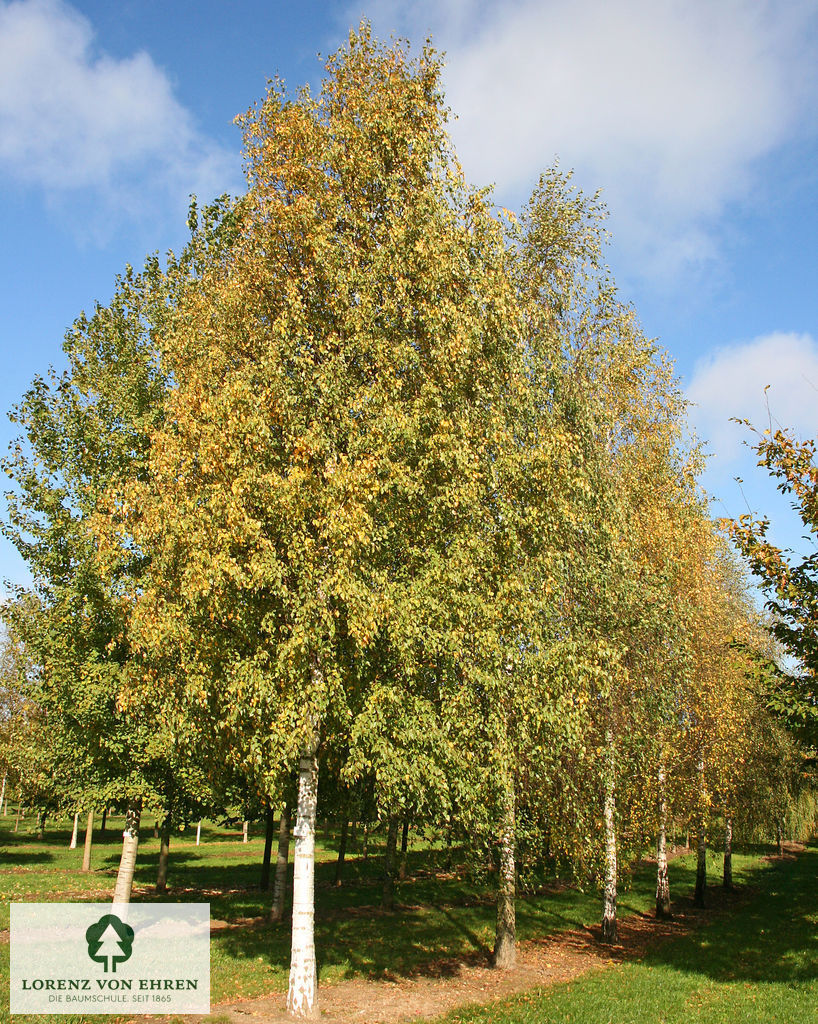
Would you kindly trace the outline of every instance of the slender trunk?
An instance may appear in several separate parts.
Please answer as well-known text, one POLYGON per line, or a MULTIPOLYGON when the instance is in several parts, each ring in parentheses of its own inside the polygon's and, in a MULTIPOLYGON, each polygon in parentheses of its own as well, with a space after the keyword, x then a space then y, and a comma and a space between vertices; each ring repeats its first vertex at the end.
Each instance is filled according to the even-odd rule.
POLYGON ((364 861, 368 860, 369 850, 369 822, 365 821, 363 824, 363 857, 364 861))
POLYGON ((153 831, 153 838, 158 839, 160 838, 160 822, 158 818, 155 821, 153 831))
POLYGON ((776 832, 778 851, 778 856, 783 856, 784 852, 784 823, 782 818, 777 819, 776 832))
POLYGON ((406 855, 408 848, 409 820, 408 816, 404 818, 402 831, 401 846, 401 854, 406 855))
POLYGON ((46 814, 45 810, 40 809, 37 816, 36 835, 37 840, 42 841, 45 837, 45 830, 46 814))
POLYGON ((82 867, 82 872, 89 872, 91 867, 91 857, 93 833, 94 813, 94 809, 88 811, 86 828, 85 833, 83 858, 82 867))
POLYGON ((79 814, 77 811, 74 816, 72 834, 69 847, 72 850, 77 848, 79 814))
POLYGON ((249 836, 249 821, 244 819, 243 824, 243 837, 242 842, 247 844, 249 836))
POLYGON ((272 843, 274 835, 274 814, 272 806, 267 806, 265 814, 265 841, 260 886, 263 891, 269 890, 270 884, 272 843))
POLYGON ((342 827, 338 855, 336 863, 334 883, 337 886, 341 886, 343 869, 348 840, 349 828, 349 822, 345 817, 342 827))
POLYGON ((602 926, 602 941, 608 943, 615 943, 618 937, 617 920, 617 848, 615 826, 615 789, 612 779, 606 783, 606 789, 604 805, 605 860, 604 892, 602 926))
POLYGON ((706 814, 707 796, 705 786, 704 761, 703 755, 699 757, 698 769, 700 784, 700 800, 699 817, 697 833, 697 869, 694 896, 694 904, 698 907, 704 907, 706 894, 706 814))
POLYGON ((200 846, 202 820, 200 819, 197 825, 196 840, 196 846, 200 846))
POLYGON ((667 817, 667 804, 665 784, 665 772, 664 761, 659 766, 658 778, 659 784, 659 827, 657 845, 657 877, 656 900, 656 917, 669 917, 671 912, 666 841, 667 817))
POLYGON ((388 829, 385 855, 382 900, 381 905, 383 909, 392 910, 394 906, 394 881, 398 826, 398 818, 393 815, 388 818, 388 829))
POLYGON ((403 824, 401 840, 399 869, 398 874, 401 880, 405 879, 407 872, 408 846, 409 824, 409 817, 405 816, 403 824))
POLYGON ((317 742, 313 739, 300 758, 296 829, 294 830, 295 844, 291 961, 286 1009, 293 1017, 318 1017, 317 976, 314 937, 314 854, 318 777, 318 769, 316 756, 317 742))
POLYGON ((164 894, 167 890, 167 880, 169 856, 169 847, 171 835, 171 809, 169 808, 165 815, 161 826, 160 839, 160 849, 157 878, 156 887, 156 892, 164 894))
POLYGON ((21 818, 22 806, 21 800, 18 796, 18 802, 16 818, 14 832, 16 833, 18 832, 19 824, 21 818))
POLYGON ((5 799, 6 783, 7 775, 4 773, 2 781, 2 786, 0 789, 0 807, 2 807, 5 799))
POLYGON ((606 732, 606 742, 609 753, 609 760, 604 799, 605 863, 604 898, 602 924, 602 941, 606 943, 616 943, 618 938, 617 917, 617 845, 615 823, 615 774, 613 738, 612 730, 606 732))
POLYGON ((125 828, 123 832, 123 844, 121 858, 114 892, 113 905, 125 905, 130 902, 139 838, 139 829, 141 814, 141 800, 130 800, 127 807, 125 828))
POLYGON ((106 833, 106 826, 107 820, 108 810, 107 806, 103 808, 100 830, 100 834, 101 838, 104 838, 106 833))
POLYGON ((501 970, 513 969, 516 963, 516 912, 515 899, 516 895, 515 844, 515 794, 513 781, 510 776, 506 781, 500 822, 499 867, 495 940, 493 954, 493 966, 501 970))
POLYGON ((279 837, 272 903, 271 908, 271 920, 275 922, 281 920, 283 916, 286 891, 287 872, 290 840, 289 817, 289 807, 285 804, 282 810, 279 825, 279 837))
POLYGON ((698 907, 705 907, 706 885, 706 833, 703 819, 699 825, 697 840, 697 867, 695 888, 694 895, 694 904, 698 907))
POLYGON ((732 869, 732 820, 730 816, 725 817, 725 833, 724 856, 723 879, 723 886, 725 890, 732 890, 733 886, 732 869))

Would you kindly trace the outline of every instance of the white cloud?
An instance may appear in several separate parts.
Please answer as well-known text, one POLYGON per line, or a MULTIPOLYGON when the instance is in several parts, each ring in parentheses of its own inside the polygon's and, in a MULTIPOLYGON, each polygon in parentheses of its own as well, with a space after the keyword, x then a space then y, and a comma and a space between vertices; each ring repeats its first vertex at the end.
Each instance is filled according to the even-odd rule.
POLYGON ((510 0, 481 5, 469 0, 425 0, 411 5, 390 0, 374 6, 376 29, 398 29, 420 39, 431 29, 436 44, 446 51, 445 85, 449 103, 459 118, 452 131, 467 172, 475 182, 496 181, 501 194, 528 193, 539 171, 559 156, 563 166, 575 167, 585 187, 602 187, 613 212, 617 240, 646 268, 663 273, 713 257, 713 241, 707 229, 729 202, 746 197, 755 163, 799 130, 799 120, 816 97, 814 0, 640 0, 510 0))
POLYGON ((743 457, 742 441, 750 439, 747 429, 730 421, 732 417, 749 420, 756 429, 782 426, 808 436, 818 436, 818 343, 809 334, 773 333, 745 343, 722 348, 697 363, 687 394, 694 406, 691 410, 691 420, 699 436, 709 442, 714 456, 723 470, 743 457))
POLYGON ((776 491, 776 481, 758 464, 758 457, 749 446, 757 439, 745 426, 730 422, 730 416, 749 420, 756 430, 784 427, 806 437, 818 437, 818 342, 808 334, 775 333, 721 349, 697 364, 686 395, 694 403, 689 416, 699 438, 708 442, 709 458, 702 482, 708 493, 714 496, 713 515, 735 517, 748 513, 770 517, 770 541, 806 555, 815 547, 804 538, 805 529, 798 515, 793 512, 790 499, 776 491))
POLYGON ((105 196, 107 204, 134 214, 149 195, 154 202, 159 194, 176 200, 194 191, 207 198, 236 183, 239 158, 229 155, 197 129, 189 112, 179 103, 165 74, 144 51, 125 59, 115 59, 95 49, 93 29, 87 19, 62 0, 0 0, 0 169, 21 183, 41 187, 52 200, 85 190, 96 190, 105 196))

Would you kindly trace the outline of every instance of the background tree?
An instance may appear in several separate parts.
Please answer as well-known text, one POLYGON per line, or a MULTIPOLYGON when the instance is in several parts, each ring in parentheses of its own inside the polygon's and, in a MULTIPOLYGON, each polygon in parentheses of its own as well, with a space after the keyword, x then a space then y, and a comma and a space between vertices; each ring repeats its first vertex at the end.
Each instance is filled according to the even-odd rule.
MULTIPOLYGON (((747 560, 767 599, 767 607, 773 616, 772 632, 794 664, 789 669, 779 664, 777 673, 770 677, 769 703, 795 733, 811 747, 818 745, 818 548, 800 559, 770 543, 767 538, 770 522, 766 517, 755 521, 750 514, 725 522, 731 537, 747 560)), ((805 539, 814 549, 818 525, 818 465, 815 440, 798 438, 787 430, 764 430, 754 446, 760 463, 777 482, 777 490, 792 498, 792 506, 807 532, 805 539)))

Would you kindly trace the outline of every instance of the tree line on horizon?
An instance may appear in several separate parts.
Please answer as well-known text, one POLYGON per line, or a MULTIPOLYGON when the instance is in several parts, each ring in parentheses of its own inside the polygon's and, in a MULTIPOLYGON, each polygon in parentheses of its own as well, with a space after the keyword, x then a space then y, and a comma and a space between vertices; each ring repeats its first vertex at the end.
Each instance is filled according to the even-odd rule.
MULTIPOLYGON (((248 192, 191 209, 188 246, 120 276, 112 302, 78 318, 64 340, 69 369, 37 378, 12 414, 21 436, 2 463, 13 483, 4 528, 26 561, 34 583, 6 605, 0 764, 32 805, 88 812, 114 804, 128 810, 114 903, 129 901, 143 809, 161 812, 165 868, 171 827, 232 806, 295 824, 292 954, 288 1007, 295 1017, 314 1015, 318 1005, 313 928, 314 837, 317 809, 341 822, 377 818, 385 828, 388 905, 401 823, 424 824, 456 837, 492 879, 498 900, 494 964, 511 968, 515 955, 515 897, 519 884, 556 859, 601 888, 603 939, 616 941, 617 882, 648 841, 657 843, 657 913, 670 913, 665 840, 671 821, 682 821, 698 838, 697 900, 704 900, 707 838, 722 829, 727 876, 732 830, 813 828, 815 562, 795 573, 752 520, 715 525, 698 481, 704 458, 687 428, 684 397, 667 353, 646 336, 604 266, 604 207, 556 166, 544 172, 520 216, 493 207, 490 190, 469 187, 448 139, 438 56, 428 45, 413 59, 406 44, 378 44, 365 23, 328 62, 321 91, 289 94, 280 80, 241 118, 248 192), (773 625, 756 609, 745 569, 730 546, 730 533, 756 573, 779 588, 773 625), (782 650, 800 659, 801 674, 780 670, 782 650)), ((815 519, 814 448, 797 448, 784 432, 760 444, 815 519)))

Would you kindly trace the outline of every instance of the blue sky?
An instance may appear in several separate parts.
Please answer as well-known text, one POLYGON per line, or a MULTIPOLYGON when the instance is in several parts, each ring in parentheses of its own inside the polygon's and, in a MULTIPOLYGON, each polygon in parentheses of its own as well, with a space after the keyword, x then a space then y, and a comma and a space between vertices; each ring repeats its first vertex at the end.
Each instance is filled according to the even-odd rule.
MULTIPOLYGON (((373 2, 369 4, 127 0, 0 0, 0 353, 0 412, 14 405, 34 375, 61 364, 62 335, 80 311, 110 297, 116 274, 148 253, 182 244, 188 193, 204 198, 242 188, 240 137, 232 119, 263 95, 267 78, 279 72, 291 87, 319 83, 323 67, 316 54, 330 54, 365 14, 379 36, 404 35, 418 47, 429 34, 446 56, 444 83, 453 112, 452 133, 468 177, 476 184, 495 182, 498 204, 519 209, 541 170, 558 158, 588 192, 601 188, 610 209, 610 262, 624 297, 633 302, 647 331, 671 352, 694 406, 690 419, 714 452, 704 483, 718 496, 714 513, 738 515, 750 506, 775 513, 778 540, 798 546, 798 532, 741 446, 742 433, 728 418, 743 415, 766 425, 765 386, 773 419, 809 435, 818 436, 818 0, 550 0, 373 2), (744 496, 732 479, 745 478, 744 496)), ((0 539, 0 577, 22 582, 25 572, 11 545, 0 539)), ((5 450, 15 429, 0 421, 0 449, 5 450)))

